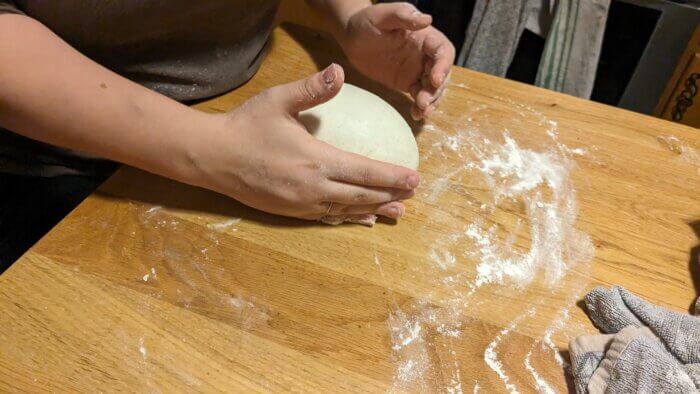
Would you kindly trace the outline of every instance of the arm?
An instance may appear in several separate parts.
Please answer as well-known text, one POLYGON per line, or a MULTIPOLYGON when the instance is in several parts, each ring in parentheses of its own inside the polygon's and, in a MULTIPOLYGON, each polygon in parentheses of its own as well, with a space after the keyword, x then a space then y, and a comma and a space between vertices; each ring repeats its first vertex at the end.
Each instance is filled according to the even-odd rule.
POLYGON ((327 24, 328 29, 337 39, 342 36, 344 30, 348 23, 349 18, 364 8, 371 6, 372 2, 368 0, 306 0, 306 3, 323 17, 327 24))
POLYGON ((190 176, 187 147, 191 146, 191 139, 203 130, 192 130, 192 124, 204 129, 214 127, 212 117, 189 108, 164 96, 151 91, 120 76, 93 62, 68 45, 43 25, 26 16, 6 14, 0 16, 0 36, 22 38, 0 40, 0 123, 15 132, 36 140, 97 155, 144 169, 168 177, 184 180, 190 176))
POLYGON ((225 194, 253 207, 273 213, 315 220, 325 215, 374 213, 395 218, 401 216, 405 207, 397 200, 410 198, 419 181, 415 171, 344 152, 313 138, 296 119, 297 113, 330 99, 340 90, 344 76, 342 68, 334 65, 326 70, 303 80, 269 89, 228 114, 208 114, 197 111, 121 77, 85 57, 35 20, 24 16, 7 14, 0 16, 0 36, 13 38, 0 41, 0 124, 27 137, 119 161, 154 173, 225 194), (333 212, 326 212, 332 201, 333 212))

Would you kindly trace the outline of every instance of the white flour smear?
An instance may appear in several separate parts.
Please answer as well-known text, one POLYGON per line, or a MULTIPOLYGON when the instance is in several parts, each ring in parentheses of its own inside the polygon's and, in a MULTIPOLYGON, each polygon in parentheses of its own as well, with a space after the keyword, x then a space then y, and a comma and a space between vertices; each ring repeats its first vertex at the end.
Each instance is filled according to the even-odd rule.
POLYGON ((144 338, 142 337, 140 338, 139 339, 139 352, 141 355, 144 362, 148 361, 147 360, 147 350, 144 343, 144 338))
POLYGON ((462 393, 462 387, 460 367, 456 352, 448 342, 443 343, 443 356, 436 356, 437 345, 434 337, 441 336, 448 338, 459 336, 460 332, 451 330, 437 318, 435 310, 426 304, 419 302, 408 307, 405 312, 393 302, 393 306, 390 310, 388 321, 392 345, 392 352, 397 365, 390 392, 434 392, 438 387, 449 393, 462 393))
POLYGON ((553 394, 556 392, 545 379, 541 377, 531 364, 532 348, 525 356, 524 364, 526 369, 532 376, 535 381, 538 392, 548 394, 553 394))
MULTIPOLYGON (((478 261, 475 283, 476 287, 488 284, 506 285, 519 289, 527 288, 535 279, 543 278, 545 287, 554 291, 570 268, 589 263, 593 256, 594 250, 590 237, 574 227, 577 215, 576 193, 569 175, 574 165, 570 155, 584 154, 584 149, 571 150, 557 142, 557 151, 538 152, 521 148, 506 131, 503 145, 486 143, 487 139, 474 133, 474 144, 482 148, 475 150, 478 162, 468 167, 482 173, 493 195, 495 205, 504 200, 513 200, 522 204, 529 227, 530 245, 526 251, 519 251, 513 247, 511 239, 504 242, 496 236, 496 226, 486 228, 478 221, 469 225, 467 235, 474 243, 472 254, 478 261)), ((547 328, 542 340, 554 353, 556 362, 562 366, 563 360, 551 339, 552 333, 561 329, 568 318, 568 308, 553 325, 547 328)), ((524 358, 524 366, 533 378, 538 392, 553 393, 555 389, 531 366, 532 347, 524 358)), ((486 362, 498 375, 511 393, 515 390, 496 359, 495 346, 490 345, 485 354, 486 362)), ((551 124, 547 132, 556 143, 556 124, 551 124)), ((493 340, 492 345, 500 343, 503 337, 503 332, 493 340)))
POLYGON ((162 207, 160 206, 154 206, 145 211, 147 215, 149 215, 154 213, 162 209, 162 207))
POLYGON ((388 322, 390 330, 393 352, 398 364, 392 385, 392 392, 403 392, 418 388, 423 392, 428 391, 430 386, 428 379, 434 367, 429 355, 428 346, 421 334, 421 325, 419 320, 406 314, 398 308, 394 308, 389 314, 388 322))
MULTIPOLYGON (((395 393, 414 392, 434 392, 437 385, 449 393, 462 394, 462 387, 459 363, 456 357, 456 352, 450 347, 447 351, 447 360, 435 360, 435 342, 428 339, 434 335, 428 335, 427 330, 431 332, 441 332, 448 336, 458 335, 457 331, 452 331, 438 317, 435 310, 424 301, 420 300, 402 308, 398 305, 391 289, 386 284, 390 305, 387 322, 391 340, 393 357, 396 363, 396 368, 389 392, 395 393), (436 385, 435 378, 440 375, 439 368, 447 381, 436 385)), ((375 248, 374 255, 374 261, 382 278, 386 282, 383 269, 378 255, 375 248)))
MULTIPOLYGON (((474 243, 473 253, 478 259, 476 283, 477 287, 486 284, 509 284, 518 288, 525 288, 536 278, 543 275, 548 288, 554 288, 572 265, 591 260, 593 251, 592 244, 588 235, 576 229, 574 225, 577 215, 576 194, 569 176, 573 163, 568 157, 551 152, 537 152, 519 147, 515 140, 505 133, 504 144, 483 144, 477 153, 478 163, 467 167, 482 173, 489 188, 493 191, 494 205, 505 199, 519 201, 523 204, 530 230, 530 246, 527 251, 519 252, 508 242, 504 243, 495 235, 495 227, 485 229, 479 222, 471 223, 466 234, 474 243)), ((484 137, 472 134, 476 144, 484 137)))
POLYGON ((532 366, 531 361, 532 354, 538 344, 541 344, 542 351, 551 350, 558 365, 563 368, 568 366, 562 357, 558 349, 554 344, 551 337, 554 333, 560 331, 568 320, 569 316, 569 306, 559 312, 558 316, 546 329, 542 337, 534 341, 526 355, 524 361, 525 368, 531 375, 539 392, 542 393, 551 394, 556 392, 546 380, 540 376, 536 369, 532 366))
MULTIPOLYGON (((569 298, 576 299, 582 290, 570 283, 576 277, 566 276, 570 272, 586 272, 595 251, 589 236, 576 228, 577 196, 571 176, 576 166, 574 158, 588 155, 595 147, 569 148, 558 140, 557 123, 531 108, 502 99, 517 110, 512 124, 535 121, 542 134, 537 148, 524 147, 506 130, 499 130, 490 123, 491 109, 482 105, 471 106, 471 112, 449 121, 464 124, 463 129, 448 133, 438 127, 429 127, 430 148, 423 152, 422 160, 433 160, 439 165, 426 183, 423 196, 425 202, 440 208, 434 212, 433 220, 455 228, 455 232, 438 237, 427 248, 423 267, 415 271, 432 276, 434 289, 402 309, 393 303, 389 320, 393 353, 397 363, 393 387, 394 391, 413 391, 430 388, 451 392, 462 392, 461 379, 472 378, 474 393, 481 388, 476 376, 465 376, 460 369, 459 355, 451 345, 469 342, 462 330, 471 318, 470 307, 478 305, 472 298, 481 287, 493 286, 520 294, 532 286, 567 296, 567 306, 549 323, 545 322, 540 336, 535 340, 524 359, 509 361, 509 367, 522 366, 532 378, 535 390, 546 393, 555 392, 555 386, 544 378, 533 365, 535 351, 539 345, 538 358, 551 352, 557 365, 566 365, 552 339, 553 334, 561 331, 568 321, 569 298), (458 221, 461 214, 451 210, 456 195, 459 206, 471 206, 477 219, 465 224, 458 221), (436 343, 447 348, 436 356, 434 347, 436 343), (439 293, 440 306, 431 306, 439 293), (511 214, 511 220, 504 222, 502 214, 511 214), (455 160, 463 162, 462 166, 452 166, 455 160)), ((545 298, 539 297, 528 310, 509 323, 485 348, 484 361, 495 373, 509 392, 519 392, 500 359, 499 353, 508 354, 509 334, 525 319, 535 315, 537 307, 545 298)))
POLYGON ((505 372, 503 364, 499 359, 496 350, 497 347, 508 334, 517 327, 517 326, 524 318, 533 316, 536 311, 534 307, 532 307, 523 314, 518 317, 502 330, 499 333, 487 347, 484 353, 484 359, 486 363, 499 377, 503 382, 506 388, 511 394, 518 393, 516 386, 510 382, 510 378, 505 372))
POLYGON ((429 257, 440 269, 445 270, 451 267, 454 267, 456 263, 456 258, 453 254, 448 251, 442 250, 442 251, 435 249, 431 249, 429 252, 429 257))
POLYGON ((233 218, 231 219, 215 223, 208 224, 207 227, 214 230, 219 231, 225 231, 236 226, 241 220, 240 218, 233 218))
POLYGON ((685 144, 682 140, 675 136, 658 136, 657 141, 667 149, 678 154, 678 160, 685 163, 697 167, 697 172, 700 176, 700 154, 692 147, 685 144))

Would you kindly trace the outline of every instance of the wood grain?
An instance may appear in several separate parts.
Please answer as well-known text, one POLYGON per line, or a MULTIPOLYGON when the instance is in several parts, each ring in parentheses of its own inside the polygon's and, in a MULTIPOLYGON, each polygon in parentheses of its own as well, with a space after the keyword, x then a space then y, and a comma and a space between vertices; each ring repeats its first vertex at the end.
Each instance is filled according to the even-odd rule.
MULTIPOLYGON (((506 391, 506 383, 485 360, 486 349, 492 349, 508 381, 521 392, 536 391, 538 378, 559 392, 567 389, 566 375, 549 343, 564 351, 570 338, 596 331, 576 302, 593 286, 619 284, 655 303, 685 313, 696 296, 698 279, 688 268, 697 260, 700 225, 700 167, 656 138, 673 135, 696 153, 700 146, 698 130, 455 67, 445 98, 426 126, 411 122, 420 145, 422 185, 417 197, 407 202, 408 214, 397 224, 381 223, 371 229, 359 226, 332 227, 264 214, 245 207, 225 197, 128 168, 122 169, 0 277, 0 391, 277 391, 376 392, 405 388, 399 378, 407 360, 425 363, 409 388, 418 391, 443 391, 458 378, 465 392, 477 385, 486 392, 506 391), (575 228, 591 238, 595 251, 594 258, 570 265, 557 283, 546 283, 547 268, 537 272, 534 282, 521 288, 508 283, 484 285, 473 291, 479 260, 473 242, 459 236, 472 222, 493 226, 497 239, 514 234, 512 249, 526 251, 531 246, 530 232, 516 227, 529 219, 522 202, 505 200, 497 204, 479 172, 464 170, 469 149, 447 149, 446 138, 463 136, 470 127, 497 140, 506 132, 522 147, 541 152, 558 148, 546 131, 551 128, 556 121, 556 143, 585 149, 585 155, 563 154, 573 165, 568 175, 579 207, 575 228), (423 327, 415 343, 395 349, 391 331, 418 321, 423 327), (441 269, 429 255, 435 249, 457 255, 456 265, 441 269), (445 335, 443 322, 457 323, 457 335, 445 335)), ((405 96, 378 86, 355 73, 325 35, 287 25, 274 31, 269 53, 259 73, 242 88, 196 106, 203 111, 225 112, 267 87, 301 78, 334 61, 346 66, 347 81, 376 92, 407 116, 410 103, 405 96)))

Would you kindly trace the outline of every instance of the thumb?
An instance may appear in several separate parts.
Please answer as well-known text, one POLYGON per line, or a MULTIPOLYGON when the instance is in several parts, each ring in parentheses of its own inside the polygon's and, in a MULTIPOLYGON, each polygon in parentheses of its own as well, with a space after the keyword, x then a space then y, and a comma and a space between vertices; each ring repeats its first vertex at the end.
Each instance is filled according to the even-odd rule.
POLYGON ((273 95, 283 107, 287 111, 291 114, 295 114, 328 101, 337 95, 344 82, 344 72, 342 67, 336 64, 332 64, 324 70, 301 80, 278 86, 272 89, 273 95))

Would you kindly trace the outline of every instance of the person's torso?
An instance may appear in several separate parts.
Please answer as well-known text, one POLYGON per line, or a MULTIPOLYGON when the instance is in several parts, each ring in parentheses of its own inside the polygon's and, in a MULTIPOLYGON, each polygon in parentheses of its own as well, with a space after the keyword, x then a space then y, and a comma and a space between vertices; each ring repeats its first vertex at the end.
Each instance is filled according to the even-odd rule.
POLYGON ((279 0, 32 0, 16 0, 17 5, 22 11, 46 25, 70 44, 92 59, 134 81, 179 100, 197 99, 218 94, 242 84, 255 72, 274 20, 279 0))
MULTIPOLYGON (((125 77, 172 98, 182 101, 195 100, 219 94, 241 85, 257 71, 274 19, 279 0, 15 0, 16 7, 22 12, 44 24, 71 45, 90 58, 125 77)), ((64 174, 99 174, 111 168, 102 164, 100 160, 90 160, 72 152, 30 140, 0 128, 0 171, 48 176, 64 174)))

